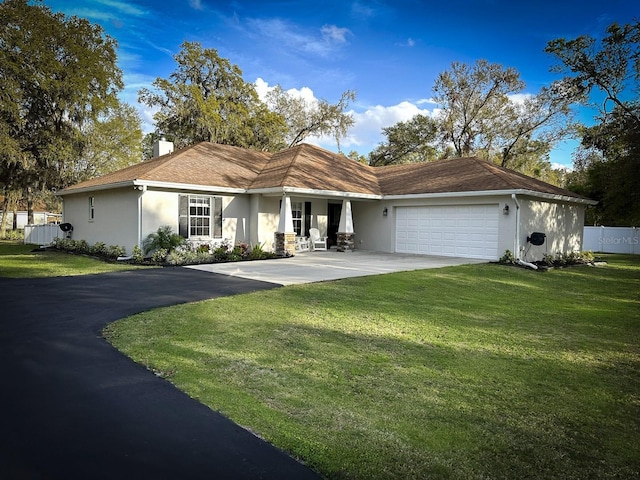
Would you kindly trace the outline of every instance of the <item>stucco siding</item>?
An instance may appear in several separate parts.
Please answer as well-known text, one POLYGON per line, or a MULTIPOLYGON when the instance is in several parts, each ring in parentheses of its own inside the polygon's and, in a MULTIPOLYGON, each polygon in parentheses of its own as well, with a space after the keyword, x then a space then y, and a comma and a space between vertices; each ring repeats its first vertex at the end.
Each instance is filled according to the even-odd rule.
POLYGON ((355 238, 355 249, 384 252, 394 252, 395 225, 395 210, 392 203, 376 201, 372 202, 360 202, 354 201, 352 204, 352 210, 355 238), (387 207, 387 216, 383 216, 383 209, 387 207))
POLYGON ((233 197, 227 196, 223 197, 223 222, 222 235, 224 239, 228 239, 234 244, 241 242, 251 243, 251 225, 250 221, 251 203, 250 199, 248 195, 238 195, 233 197))
POLYGON ((145 192, 142 197, 142 207, 143 213, 142 217, 141 242, 150 234, 155 232, 162 226, 170 226, 175 234, 178 232, 178 210, 179 196, 177 193, 150 189, 145 192))
POLYGON ((255 213, 257 220, 257 242, 262 245, 265 250, 274 251, 274 232, 278 230, 279 216, 280 197, 266 197, 261 195, 256 205, 258 209, 255 213))
POLYGON ((556 203, 529 199, 521 201, 522 208, 521 217, 520 244, 524 249, 524 258, 529 261, 541 260, 545 253, 553 254, 575 252, 581 251, 584 222, 584 206, 565 203, 556 203), (534 232, 546 233, 546 240, 543 245, 537 246, 527 243, 527 237, 534 232))
POLYGON ((112 190, 98 191, 88 194, 68 195, 64 197, 63 212, 63 221, 72 224, 73 228, 72 238, 78 240, 84 240, 91 245, 101 241, 108 245, 118 245, 124 247, 129 252, 138 242, 138 196, 141 192, 132 189, 124 188, 112 190), (94 197, 94 218, 90 220, 89 209, 89 197, 94 197))

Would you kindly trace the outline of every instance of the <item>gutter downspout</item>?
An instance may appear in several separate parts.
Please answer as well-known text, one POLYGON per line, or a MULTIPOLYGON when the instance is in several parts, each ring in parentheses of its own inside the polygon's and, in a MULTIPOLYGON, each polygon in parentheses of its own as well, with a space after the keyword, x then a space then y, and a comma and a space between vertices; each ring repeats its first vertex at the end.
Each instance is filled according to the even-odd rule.
POLYGON ((520 259, 520 205, 518 201, 517 197, 514 192, 511 196, 516 206, 516 227, 515 242, 514 246, 516 254, 516 263, 523 266, 536 270, 539 268, 534 264, 524 261, 520 259))
POLYGON ((144 194, 147 190, 147 186, 145 185, 135 187, 139 190, 138 199, 138 247, 142 247, 142 222, 143 218, 142 205, 142 198, 144 194))
POLYGON ((514 242, 514 252, 516 257, 519 261, 520 252, 519 248, 520 248, 519 242, 520 234, 520 204, 515 193, 512 193, 511 197, 514 202, 516 206, 516 213, 515 217, 516 221, 516 230, 514 242))

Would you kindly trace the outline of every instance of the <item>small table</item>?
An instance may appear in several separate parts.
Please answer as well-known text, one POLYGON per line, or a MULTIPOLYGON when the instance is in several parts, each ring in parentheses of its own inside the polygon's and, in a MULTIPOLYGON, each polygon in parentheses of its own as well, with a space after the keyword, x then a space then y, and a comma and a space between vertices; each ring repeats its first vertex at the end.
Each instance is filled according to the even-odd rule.
POLYGON ((295 239, 295 250, 298 251, 307 251, 310 249, 309 245, 309 241, 307 237, 305 236, 297 236, 295 239))

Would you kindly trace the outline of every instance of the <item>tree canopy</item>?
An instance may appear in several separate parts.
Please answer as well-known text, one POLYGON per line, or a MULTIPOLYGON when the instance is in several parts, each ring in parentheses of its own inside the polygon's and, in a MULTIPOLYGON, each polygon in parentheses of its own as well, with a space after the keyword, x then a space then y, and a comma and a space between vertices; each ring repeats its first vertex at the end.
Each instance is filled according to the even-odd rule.
POLYGON ((412 163, 431 160, 435 158, 438 152, 433 145, 437 142, 438 124, 434 119, 424 115, 417 115, 405 122, 399 122, 392 126, 383 128, 383 134, 387 140, 381 143, 369 154, 369 164, 373 166, 379 166, 403 163, 412 163))
POLYGON ((265 103, 259 99, 254 85, 245 81, 240 68, 218 54, 215 49, 204 48, 197 42, 184 42, 179 53, 174 56, 178 67, 167 79, 157 78, 153 84, 153 89, 142 88, 139 92, 139 100, 150 107, 159 108, 155 116, 156 128, 153 137, 165 136, 180 148, 203 141, 232 145, 266 151, 277 151, 300 143, 310 136, 332 135, 338 143, 353 123, 352 117, 344 112, 348 105, 356 96, 352 91, 345 91, 336 105, 324 100, 311 102, 287 92, 278 85, 269 93, 265 103))
POLYGON ((123 87, 121 72, 116 65, 116 41, 104 33, 101 27, 81 18, 55 14, 39 1, 5 0, 0 6, 0 160, 2 167, 0 181, 6 198, 20 198, 15 192, 24 192, 30 197, 53 187, 59 188, 75 182, 82 176, 75 161, 82 157, 87 143, 87 135, 108 112, 119 109, 118 93, 123 87))
POLYGON ((439 113, 431 117, 419 115, 406 122, 400 122, 382 131, 388 139, 379 145, 370 155, 369 162, 373 165, 384 165, 474 155, 557 184, 558 179, 552 171, 548 156, 552 146, 566 135, 569 129, 570 107, 574 95, 571 84, 557 82, 533 95, 522 93, 526 86, 515 69, 479 60, 472 66, 458 62, 452 63, 451 68, 438 76, 433 87, 434 99, 439 108, 439 113))
POLYGON ((588 223, 612 225, 639 225, 640 219, 640 22, 625 25, 611 24, 600 42, 590 36, 582 36, 569 40, 563 38, 550 41, 545 50, 560 61, 553 69, 566 75, 565 81, 581 93, 583 102, 597 107, 599 112, 595 125, 581 128, 581 147, 574 157, 575 171, 568 176, 569 188, 599 201, 598 205, 588 212, 588 223))
POLYGON ((240 68, 218 54, 215 49, 204 49, 198 42, 184 42, 179 53, 174 56, 178 68, 167 79, 157 78, 153 84, 154 89, 143 88, 139 92, 139 101, 150 107, 159 107, 154 117, 157 135, 165 135, 180 148, 204 141, 269 151, 278 150, 283 146, 286 126, 283 119, 269 110, 259 99, 254 86, 244 81, 240 68))
POLYGON ((333 136, 339 148, 341 139, 345 137, 349 129, 353 125, 354 121, 350 114, 344 113, 350 102, 355 100, 355 92, 348 90, 342 93, 340 100, 335 104, 330 104, 327 100, 309 101, 302 97, 291 94, 285 91, 278 85, 268 94, 267 103, 273 110, 284 118, 287 125, 286 141, 290 147, 301 143, 310 136, 333 136))

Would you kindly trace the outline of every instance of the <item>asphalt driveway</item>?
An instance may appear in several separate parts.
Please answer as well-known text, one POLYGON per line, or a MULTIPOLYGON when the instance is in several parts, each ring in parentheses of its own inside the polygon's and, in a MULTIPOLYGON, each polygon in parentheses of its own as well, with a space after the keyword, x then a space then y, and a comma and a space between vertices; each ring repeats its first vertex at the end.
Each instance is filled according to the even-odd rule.
POLYGON ((33 279, 0 279, 0 376, 2 383, 0 394, 0 479, 283 479, 317 479, 312 471, 207 407, 193 400, 168 383, 122 355, 101 338, 101 329, 110 322, 135 313, 157 307, 277 287, 273 284, 184 268, 166 268, 87 276, 33 279))

